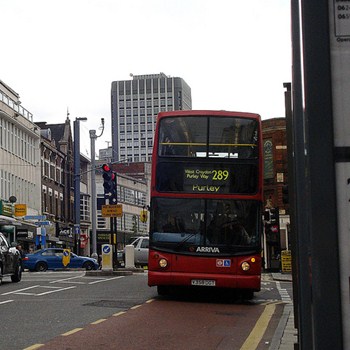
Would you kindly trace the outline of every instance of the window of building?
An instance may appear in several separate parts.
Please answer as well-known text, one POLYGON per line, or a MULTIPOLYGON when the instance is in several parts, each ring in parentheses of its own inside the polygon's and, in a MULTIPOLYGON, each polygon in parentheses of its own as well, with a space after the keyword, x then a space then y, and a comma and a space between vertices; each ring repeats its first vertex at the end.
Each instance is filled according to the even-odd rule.
POLYGON ((102 217, 101 211, 99 209, 97 212, 97 229, 107 229, 107 221, 105 217, 102 217))
POLYGON ((80 210, 81 220, 86 221, 90 221, 90 197, 86 195, 82 195, 81 197, 80 204, 80 210))

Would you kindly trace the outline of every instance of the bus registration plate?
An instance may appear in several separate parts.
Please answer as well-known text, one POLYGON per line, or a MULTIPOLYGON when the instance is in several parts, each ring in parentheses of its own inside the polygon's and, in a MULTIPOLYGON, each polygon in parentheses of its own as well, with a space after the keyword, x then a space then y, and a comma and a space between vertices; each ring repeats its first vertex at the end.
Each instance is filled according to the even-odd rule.
POLYGON ((193 279, 195 280, 191 280, 191 285, 196 286, 214 286, 216 285, 215 280, 201 280, 193 279))

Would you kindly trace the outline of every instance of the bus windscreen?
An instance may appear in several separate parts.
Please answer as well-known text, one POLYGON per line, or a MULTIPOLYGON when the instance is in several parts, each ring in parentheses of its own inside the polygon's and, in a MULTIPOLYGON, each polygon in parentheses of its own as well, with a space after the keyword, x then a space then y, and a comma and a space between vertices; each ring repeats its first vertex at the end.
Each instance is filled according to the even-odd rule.
MULTIPOLYGON (((151 218, 151 236, 153 244, 183 251, 191 251, 191 246, 198 245, 206 247, 218 247, 216 253, 223 252, 228 252, 230 249, 258 247, 260 243, 259 238, 259 224, 260 206, 258 202, 252 201, 220 199, 166 198, 153 198, 151 218)), ((207 252, 212 250, 208 249, 207 252)))

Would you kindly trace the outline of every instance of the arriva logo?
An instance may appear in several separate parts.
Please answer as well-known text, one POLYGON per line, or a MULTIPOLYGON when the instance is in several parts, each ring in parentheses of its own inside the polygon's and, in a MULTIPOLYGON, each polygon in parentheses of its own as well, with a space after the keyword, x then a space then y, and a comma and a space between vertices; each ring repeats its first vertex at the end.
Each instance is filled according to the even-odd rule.
POLYGON ((220 252, 219 248, 215 247, 197 247, 196 252, 200 252, 204 253, 202 252, 211 253, 220 253, 220 252))

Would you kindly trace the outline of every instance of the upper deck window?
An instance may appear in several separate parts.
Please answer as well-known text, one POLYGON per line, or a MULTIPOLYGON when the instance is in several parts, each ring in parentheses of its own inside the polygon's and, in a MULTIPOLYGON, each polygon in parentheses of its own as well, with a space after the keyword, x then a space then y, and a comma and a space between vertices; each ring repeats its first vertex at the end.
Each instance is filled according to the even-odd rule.
POLYGON ((242 159, 257 158, 258 154, 258 122, 252 119, 237 117, 223 117, 217 116, 213 117, 201 116, 187 116, 183 117, 169 117, 165 118, 160 121, 159 136, 159 145, 158 152, 159 156, 222 158, 235 158, 242 159))

